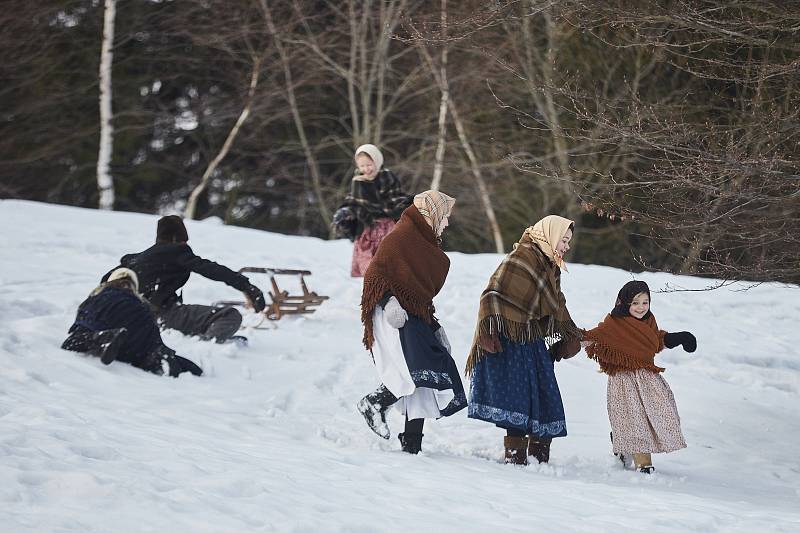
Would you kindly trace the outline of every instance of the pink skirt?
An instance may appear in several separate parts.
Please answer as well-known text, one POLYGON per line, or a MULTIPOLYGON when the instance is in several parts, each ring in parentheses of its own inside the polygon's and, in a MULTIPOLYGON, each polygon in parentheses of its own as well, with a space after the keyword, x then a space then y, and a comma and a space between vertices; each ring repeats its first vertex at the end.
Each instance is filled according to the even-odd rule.
POLYGON ((686 447, 680 424, 680 419, 672 391, 661 374, 642 369, 626 371, 609 376, 607 388, 607 408, 613 436, 613 453, 663 453, 675 451, 686 447))
POLYGON ((395 226, 395 222, 390 218, 379 218, 373 222, 373 224, 364 229, 360 236, 355 240, 352 259, 351 272, 351 277, 363 277, 371 260, 375 253, 381 241, 395 226))

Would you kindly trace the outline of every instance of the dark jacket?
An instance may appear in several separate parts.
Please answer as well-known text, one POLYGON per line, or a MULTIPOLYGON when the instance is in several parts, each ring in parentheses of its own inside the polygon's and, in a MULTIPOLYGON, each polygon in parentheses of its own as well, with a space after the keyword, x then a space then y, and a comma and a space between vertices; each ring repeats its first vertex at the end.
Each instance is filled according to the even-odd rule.
MULTIPOLYGON (((250 285, 248 278, 222 265, 195 255, 187 243, 158 243, 141 252, 123 256, 120 261, 120 266, 133 270, 138 276, 140 292, 156 309, 169 307, 180 300, 176 292, 184 286, 193 272, 213 280, 222 282, 242 292, 246 291, 250 285)), ((113 270, 120 267, 115 267, 103 276, 102 281, 105 281, 113 270)))
POLYGON ((413 198, 403 192, 399 179, 389 169, 381 169, 374 180, 368 181, 352 180, 350 192, 340 207, 348 207, 353 213, 357 221, 355 236, 359 235, 378 218, 390 218, 396 221, 402 213, 412 203, 413 198))
POLYGON ((91 295, 81 303, 78 309, 75 321, 68 332, 72 333, 81 327, 93 332, 126 327, 127 333, 125 343, 120 349, 119 359, 125 361, 135 360, 151 352, 163 344, 156 320, 149 305, 130 291, 122 288, 108 286, 91 295))

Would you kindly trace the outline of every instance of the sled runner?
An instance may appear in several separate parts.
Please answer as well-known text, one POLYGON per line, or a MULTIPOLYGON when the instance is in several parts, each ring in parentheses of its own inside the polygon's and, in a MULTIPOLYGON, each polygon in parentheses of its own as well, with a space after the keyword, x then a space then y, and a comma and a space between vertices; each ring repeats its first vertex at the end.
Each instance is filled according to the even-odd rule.
MULTIPOLYGON (((269 293, 271 301, 261 314, 268 320, 276 321, 281 319, 284 315, 312 314, 320 304, 330 298, 308 290, 304 277, 312 273, 307 270, 301 270, 254 267, 245 267, 238 270, 242 273, 269 274, 271 286, 269 293), (276 276, 295 276, 299 278, 301 294, 291 294, 287 291, 279 288, 276 276)), ((248 303, 244 301, 217 301, 212 305, 219 306, 232 306, 247 307, 248 303)), ((260 327, 264 319, 252 327, 260 327)))

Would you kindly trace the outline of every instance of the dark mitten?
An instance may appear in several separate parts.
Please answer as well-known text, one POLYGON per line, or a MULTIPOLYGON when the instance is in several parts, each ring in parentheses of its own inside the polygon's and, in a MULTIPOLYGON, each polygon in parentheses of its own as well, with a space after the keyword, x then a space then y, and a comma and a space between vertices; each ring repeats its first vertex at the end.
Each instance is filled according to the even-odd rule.
POLYGON ((563 359, 568 359, 576 355, 580 350, 580 341, 576 338, 565 339, 559 340, 550 347, 549 352, 553 362, 557 362, 563 359))
POLYGON ((261 312, 265 309, 266 305, 264 296, 262 292, 259 288, 254 285, 250 284, 246 290, 244 291, 253 306, 253 307, 256 312, 261 312))
POLYGON ((341 207, 334 215, 332 225, 337 236, 344 237, 352 241, 355 239, 356 235, 357 220, 352 210, 348 207, 341 207))
POLYGON ((694 352, 697 347, 697 342, 695 336, 689 332, 684 331, 680 332, 672 333, 667 333, 664 338, 664 345, 668 348, 673 348, 681 344, 686 352, 694 352))

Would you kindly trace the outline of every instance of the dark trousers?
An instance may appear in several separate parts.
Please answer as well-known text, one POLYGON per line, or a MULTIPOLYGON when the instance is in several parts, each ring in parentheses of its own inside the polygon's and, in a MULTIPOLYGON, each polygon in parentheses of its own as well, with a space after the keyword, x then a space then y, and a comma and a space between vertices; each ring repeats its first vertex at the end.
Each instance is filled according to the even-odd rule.
POLYGON ((219 341, 225 341, 237 333, 242 321, 242 314, 233 307, 216 307, 194 304, 184 304, 176 303, 170 307, 161 309, 158 316, 160 324, 163 328, 174 329, 191 336, 199 336, 205 340, 215 339, 219 341))

